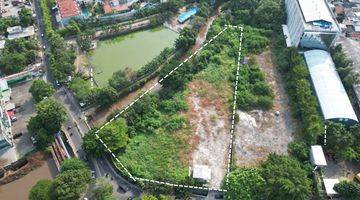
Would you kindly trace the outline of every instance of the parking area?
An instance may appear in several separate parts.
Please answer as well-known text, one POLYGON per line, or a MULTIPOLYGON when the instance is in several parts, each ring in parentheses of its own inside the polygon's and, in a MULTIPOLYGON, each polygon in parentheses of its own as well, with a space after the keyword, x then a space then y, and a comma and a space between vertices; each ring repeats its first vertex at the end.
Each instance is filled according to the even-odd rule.
POLYGON ((31 140, 26 127, 31 116, 35 116, 35 108, 34 103, 32 99, 31 93, 29 93, 29 89, 33 81, 29 81, 21 83, 11 86, 12 93, 11 96, 11 102, 15 104, 16 110, 15 116, 17 121, 13 122, 12 129, 13 135, 17 134, 22 133, 22 135, 14 140, 16 150, 18 157, 20 157, 28 152, 34 148, 32 144, 31 140))

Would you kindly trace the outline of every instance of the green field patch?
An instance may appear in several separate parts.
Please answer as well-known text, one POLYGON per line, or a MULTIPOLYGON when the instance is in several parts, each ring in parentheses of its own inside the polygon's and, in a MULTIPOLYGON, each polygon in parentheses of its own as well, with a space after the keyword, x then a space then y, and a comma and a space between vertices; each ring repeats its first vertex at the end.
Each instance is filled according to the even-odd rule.
POLYGON ((180 182, 185 181, 188 176, 188 163, 181 161, 181 152, 187 149, 187 144, 175 135, 166 133, 159 133, 155 134, 143 134, 137 135, 131 139, 124 153, 117 157, 129 168, 132 174, 136 174, 136 176, 150 179, 180 182))

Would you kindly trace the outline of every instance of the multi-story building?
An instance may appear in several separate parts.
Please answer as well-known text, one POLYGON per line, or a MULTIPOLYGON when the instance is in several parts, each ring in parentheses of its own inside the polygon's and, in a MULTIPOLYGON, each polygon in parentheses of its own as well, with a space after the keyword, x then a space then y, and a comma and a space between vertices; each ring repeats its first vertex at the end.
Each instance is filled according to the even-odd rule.
POLYGON ((0 150, 6 147, 13 146, 13 141, 11 127, 11 120, 9 116, 7 111, 6 106, 10 99, 11 90, 8 86, 6 80, 2 79, 0 81, 0 150))
POLYGON ((340 29, 334 17, 334 16, 325 0, 285 0, 286 9, 287 13, 287 24, 284 29, 285 34, 288 38, 288 46, 291 46, 307 48, 328 49, 334 42, 338 34, 340 33, 340 29))

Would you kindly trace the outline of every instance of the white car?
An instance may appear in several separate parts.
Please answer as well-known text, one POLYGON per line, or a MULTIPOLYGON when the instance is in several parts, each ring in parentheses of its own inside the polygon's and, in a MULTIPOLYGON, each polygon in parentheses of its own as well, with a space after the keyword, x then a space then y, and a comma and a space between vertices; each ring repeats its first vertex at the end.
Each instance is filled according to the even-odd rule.
POLYGON ((32 136, 31 135, 31 140, 34 145, 36 143, 36 139, 32 136))

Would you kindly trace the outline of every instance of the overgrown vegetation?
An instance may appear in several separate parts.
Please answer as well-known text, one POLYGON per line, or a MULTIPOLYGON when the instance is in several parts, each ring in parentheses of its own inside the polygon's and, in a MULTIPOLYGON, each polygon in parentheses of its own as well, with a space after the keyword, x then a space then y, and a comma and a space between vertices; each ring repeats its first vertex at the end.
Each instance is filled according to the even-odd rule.
POLYGON ((47 98, 36 104, 37 116, 31 117, 29 122, 27 126, 29 133, 33 135, 36 141, 35 146, 42 150, 48 146, 54 139, 54 134, 60 131, 61 125, 66 119, 66 114, 65 109, 62 105, 51 98, 47 98))
POLYGON ((86 187, 91 181, 91 173, 87 165, 81 160, 76 158, 75 158, 65 160, 61 167, 61 171, 55 178, 53 181, 47 180, 41 180, 30 190, 29 199, 32 200, 48 200, 52 199, 61 200, 74 200, 79 199, 81 194, 85 191, 86 187))
POLYGON ((23 27, 27 27, 33 24, 35 20, 34 19, 33 14, 31 9, 26 8, 22 8, 18 13, 19 15, 20 25, 23 27))
POLYGON ((292 110, 293 116, 298 119, 301 125, 302 131, 301 129, 302 135, 301 136, 305 139, 308 144, 315 144, 319 136, 323 133, 324 129, 323 121, 318 109, 319 105, 315 96, 311 88, 311 85, 309 79, 309 73, 305 63, 302 57, 298 54, 297 49, 291 48, 285 49, 281 44, 276 44, 273 48, 274 55, 280 71, 283 75, 286 89, 289 96, 291 106, 292 110))
POLYGON ((358 162, 360 162, 360 147, 358 143, 360 140, 360 124, 352 127, 347 127, 341 124, 328 122, 327 127, 327 137, 332 139, 327 141, 327 145, 325 147, 326 151, 334 155, 337 159, 358 162))
POLYGON ((344 52, 343 52, 341 44, 336 46, 330 49, 330 52, 336 68, 343 83, 347 91, 352 90, 352 86, 355 84, 360 84, 359 73, 355 72, 353 66, 352 61, 348 59, 344 52))
POLYGON ((253 200, 268 199, 277 199, 281 200, 294 199, 307 199, 311 192, 311 181, 308 177, 311 168, 304 168, 300 162, 293 158, 288 156, 282 156, 274 154, 270 154, 265 162, 258 168, 243 168, 237 169, 230 173, 229 178, 229 183, 227 186, 228 192, 225 199, 235 199, 240 196, 244 197, 243 199, 253 200))
POLYGON ((239 73, 239 83, 238 88, 239 92, 237 94, 237 104, 239 108, 246 111, 256 109, 270 109, 273 105, 274 95, 272 90, 265 80, 265 74, 259 69, 260 68, 253 63, 249 65, 244 65, 240 68, 239 73))
POLYGON ((6 40, 5 46, 3 50, 2 51, 0 59, 0 68, 1 72, 7 75, 17 73, 22 71, 29 65, 34 63, 37 57, 37 45, 35 40, 33 39, 15 39, 13 40, 6 40))
POLYGON ((32 96, 36 103, 40 102, 41 101, 46 98, 51 97, 55 92, 55 90, 53 86, 49 84, 47 84, 44 80, 40 79, 36 79, 32 84, 29 90, 29 91, 32 95, 32 96))
POLYGON ((3 17, 5 18, 0 18, 0 34, 3 35, 7 35, 7 28, 9 27, 16 26, 20 25, 20 22, 18 18, 14 17, 3 17))
POLYGON ((355 182, 341 181, 340 183, 335 185, 334 190, 339 194, 342 199, 347 200, 359 200, 360 198, 360 184, 355 182))

